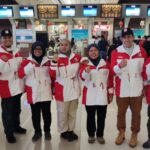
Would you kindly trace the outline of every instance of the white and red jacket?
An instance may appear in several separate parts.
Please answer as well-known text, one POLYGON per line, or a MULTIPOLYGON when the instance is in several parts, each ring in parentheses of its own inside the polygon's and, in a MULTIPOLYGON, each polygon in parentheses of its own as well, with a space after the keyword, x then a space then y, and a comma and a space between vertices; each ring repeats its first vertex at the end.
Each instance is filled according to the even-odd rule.
POLYGON ((8 98, 22 93, 23 91, 24 93, 24 85, 23 80, 19 79, 18 76, 18 69, 20 66, 22 59, 22 57, 16 56, 9 52, 2 46, 0 46, 0 97, 3 98, 8 98), (1 58, 5 56, 8 58, 8 61, 5 61, 1 58))
POLYGON ((116 96, 121 97, 136 97, 141 96, 143 88, 143 80, 142 76, 143 68, 145 60, 147 57, 147 55, 144 49, 135 44, 134 43, 134 47, 132 55, 130 56, 124 48, 123 45, 119 46, 117 49, 112 52, 111 61, 111 63, 112 69, 116 76, 115 78, 116 86, 116 96), (123 60, 127 60, 127 66, 121 69, 119 66, 119 63, 123 60))
POLYGON ((110 70, 110 65, 103 59, 101 59, 97 67, 93 65, 90 59, 88 64, 81 65, 80 70, 80 77, 83 82, 82 100, 82 103, 86 105, 106 105, 109 103, 108 100, 108 94, 112 94, 113 96, 113 76, 110 70), (90 66, 91 71, 88 74, 85 70, 85 68, 88 66, 90 66))
POLYGON ((69 58, 65 55, 61 54, 59 54, 59 59, 57 63, 52 63, 50 67, 50 75, 55 81, 55 99, 58 101, 69 101, 73 100, 78 99, 80 95, 80 91, 79 76, 79 68, 80 64, 81 56, 77 54, 71 53, 70 57, 69 58))
POLYGON ((145 88, 146 99, 148 104, 150 105, 150 56, 146 61, 144 65, 143 78, 144 78, 145 88))
POLYGON ((50 61, 47 57, 43 57, 41 64, 38 64, 30 55, 30 57, 23 61, 20 68, 18 72, 19 76, 22 80, 23 77, 25 80, 25 90, 27 94, 27 99, 29 104, 34 104, 38 102, 48 101, 52 100, 51 84, 51 80, 49 74, 50 61))

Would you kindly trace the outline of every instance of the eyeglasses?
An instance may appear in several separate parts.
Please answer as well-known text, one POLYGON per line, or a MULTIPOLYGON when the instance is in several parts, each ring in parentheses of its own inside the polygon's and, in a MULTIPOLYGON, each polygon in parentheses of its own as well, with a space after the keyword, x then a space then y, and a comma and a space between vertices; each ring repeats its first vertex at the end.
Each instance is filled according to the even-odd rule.
POLYGON ((42 48, 40 47, 36 47, 35 50, 42 50, 42 48))

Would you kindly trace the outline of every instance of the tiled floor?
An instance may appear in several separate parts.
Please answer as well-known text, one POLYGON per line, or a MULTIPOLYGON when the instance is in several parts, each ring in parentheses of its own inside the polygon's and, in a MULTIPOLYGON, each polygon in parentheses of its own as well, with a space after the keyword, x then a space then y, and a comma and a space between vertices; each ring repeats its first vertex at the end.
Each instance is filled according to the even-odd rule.
MULTIPOLYGON (((30 108, 28 104, 24 100, 22 103, 22 107, 21 122, 23 127, 27 128, 27 134, 25 135, 16 135, 17 140, 17 144, 8 144, 5 139, 5 136, 3 132, 2 122, 0 120, 0 150, 92 150, 99 150, 97 149, 106 150, 129 150, 134 148, 129 148, 128 144, 131 132, 130 131, 130 119, 131 121, 130 113, 131 115, 130 110, 128 110, 127 115, 127 122, 126 139, 124 143, 120 146, 115 145, 114 141, 117 135, 116 123, 117 109, 116 105, 115 100, 114 101, 108 108, 107 117, 106 121, 105 136, 106 144, 104 145, 100 145, 97 141, 93 144, 88 144, 87 140, 88 138, 86 130, 86 114, 83 106, 79 105, 77 116, 76 132, 79 136, 79 140, 75 142, 69 142, 60 139, 59 134, 57 131, 56 112, 56 106, 54 100, 52 103, 52 127, 51 125, 52 140, 50 141, 45 141, 43 135, 43 138, 34 144, 31 139, 33 134, 33 130, 32 126, 30 108)), ((137 147, 133 150, 143 150, 142 145, 146 138, 147 138, 147 134, 146 127, 147 117, 146 113, 147 109, 145 102, 143 102, 142 113, 141 130, 139 134, 139 143, 137 147)))

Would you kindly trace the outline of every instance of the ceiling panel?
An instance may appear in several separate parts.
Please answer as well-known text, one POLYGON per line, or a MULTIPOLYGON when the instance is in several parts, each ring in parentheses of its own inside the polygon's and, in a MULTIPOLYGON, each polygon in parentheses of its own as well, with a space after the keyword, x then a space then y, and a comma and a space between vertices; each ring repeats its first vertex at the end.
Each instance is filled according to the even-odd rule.
POLYGON ((23 5, 32 4, 43 4, 41 3, 48 4, 61 4, 59 3, 66 4, 93 4, 108 3, 118 3, 118 0, 15 0, 20 4, 25 4, 23 5))

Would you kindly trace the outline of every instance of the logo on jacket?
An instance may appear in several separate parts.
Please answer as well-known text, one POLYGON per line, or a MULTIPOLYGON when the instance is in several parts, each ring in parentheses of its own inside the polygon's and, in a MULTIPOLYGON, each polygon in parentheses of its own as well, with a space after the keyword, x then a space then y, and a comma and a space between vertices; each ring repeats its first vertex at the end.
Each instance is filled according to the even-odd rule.
POLYGON ((118 56, 118 59, 123 59, 123 57, 122 56, 118 56))
POLYGON ((74 58, 74 61, 77 62, 78 62, 78 58, 74 58))
POLYGON ((58 65, 63 66, 66 64, 61 63, 58 65))

